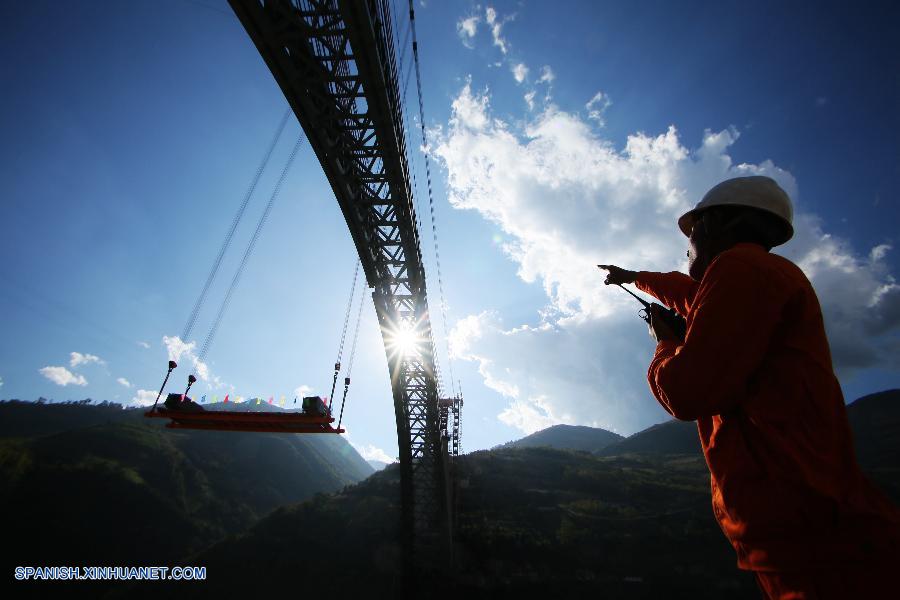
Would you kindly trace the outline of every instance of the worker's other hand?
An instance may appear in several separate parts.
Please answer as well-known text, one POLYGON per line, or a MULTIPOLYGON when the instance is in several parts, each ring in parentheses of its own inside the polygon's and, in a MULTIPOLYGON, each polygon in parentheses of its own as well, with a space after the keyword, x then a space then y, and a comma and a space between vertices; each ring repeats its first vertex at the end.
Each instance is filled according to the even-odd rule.
POLYGON ((656 303, 652 303, 650 309, 650 319, 649 332, 651 337, 658 342, 667 341, 675 341, 679 343, 683 341, 681 337, 677 335, 666 321, 663 312, 665 309, 660 305, 656 303))
POLYGON ((608 285, 632 284, 637 277, 637 272, 631 271, 612 265, 596 265, 601 269, 608 271, 604 284, 608 285))

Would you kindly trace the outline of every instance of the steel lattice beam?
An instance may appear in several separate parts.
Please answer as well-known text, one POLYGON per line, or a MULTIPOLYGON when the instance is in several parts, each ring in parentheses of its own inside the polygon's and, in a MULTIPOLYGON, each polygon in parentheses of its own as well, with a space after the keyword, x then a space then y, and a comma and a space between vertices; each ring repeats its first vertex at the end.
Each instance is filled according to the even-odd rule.
POLYGON ((400 456, 403 528, 408 556, 427 561, 445 561, 450 522, 446 497, 445 462, 442 457, 437 400, 438 390, 431 327, 427 308, 426 285, 410 185, 389 4, 384 0, 228 0, 271 71, 302 126, 333 189, 362 263, 384 337, 392 388, 400 456), (410 357, 392 350, 389 336, 403 324, 414 324, 424 341, 410 357))

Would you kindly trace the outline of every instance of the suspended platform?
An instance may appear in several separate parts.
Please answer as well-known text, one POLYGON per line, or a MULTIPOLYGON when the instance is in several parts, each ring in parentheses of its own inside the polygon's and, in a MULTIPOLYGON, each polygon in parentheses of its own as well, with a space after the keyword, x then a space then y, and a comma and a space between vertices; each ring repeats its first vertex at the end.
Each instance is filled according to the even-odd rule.
POLYGON ((331 425, 334 421, 333 417, 312 415, 300 413, 275 413, 216 411, 209 410, 194 412, 190 412, 160 408, 146 412, 144 416, 150 418, 164 418, 171 419, 166 428, 229 431, 266 432, 279 433, 329 433, 340 434, 345 432, 343 428, 336 429, 331 425))

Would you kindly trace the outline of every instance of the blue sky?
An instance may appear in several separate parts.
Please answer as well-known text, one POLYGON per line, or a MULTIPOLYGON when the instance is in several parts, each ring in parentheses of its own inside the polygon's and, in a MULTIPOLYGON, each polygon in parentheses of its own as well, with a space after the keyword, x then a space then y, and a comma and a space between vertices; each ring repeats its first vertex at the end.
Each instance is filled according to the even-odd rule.
MULTIPOLYGON (((900 383, 900 297, 896 243, 900 178, 900 51, 890 28, 899 15, 890 2, 859 9, 840 4, 762 3, 430 2, 415 5, 453 371, 465 394, 463 445, 466 450, 490 447, 554 423, 596 425, 628 434, 668 418, 650 395, 644 377, 653 348, 631 298, 604 287, 593 265, 602 261, 655 271, 682 268, 685 243, 674 220, 714 183, 734 174, 763 173, 777 178, 796 200, 798 237, 779 251, 805 268, 820 296, 847 400, 900 383)), ((168 356, 163 337, 179 335, 236 210, 287 107, 283 95, 225 2, 168 0, 159 2, 3 3, 0 171, 0 312, 0 398, 97 399, 131 404, 159 386, 168 356)), ((207 357, 212 379, 197 384, 203 394, 291 397, 299 386, 327 395, 352 278, 355 251, 329 187, 308 146, 303 144, 207 357)), ((369 457, 396 457, 396 435, 384 352, 371 303, 365 304, 346 418, 350 440, 369 457)), ((301 128, 291 119, 257 190, 194 335, 201 339, 301 128)), ((422 236, 433 312, 439 299, 430 227, 422 236)), ((423 217, 427 215, 422 153, 413 156, 423 217)), ((449 372, 443 325, 434 319, 441 365, 449 372)), ((408 119, 417 116, 414 81, 406 95, 408 119)), ((174 373, 178 387, 188 374, 186 365, 174 373)))

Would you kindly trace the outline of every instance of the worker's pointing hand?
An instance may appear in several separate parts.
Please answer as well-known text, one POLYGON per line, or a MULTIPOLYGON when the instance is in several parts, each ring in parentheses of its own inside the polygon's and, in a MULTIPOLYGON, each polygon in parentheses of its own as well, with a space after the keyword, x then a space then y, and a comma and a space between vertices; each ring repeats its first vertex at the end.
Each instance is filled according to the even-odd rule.
POLYGON ((613 265, 596 265, 601 269, 608 271, 604 284, 609 285, 629 284, 634 282, 637 276, 636 272, 627 270, 613 265))

